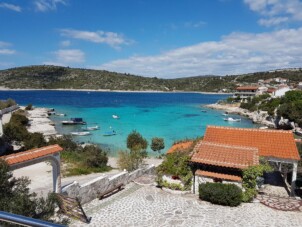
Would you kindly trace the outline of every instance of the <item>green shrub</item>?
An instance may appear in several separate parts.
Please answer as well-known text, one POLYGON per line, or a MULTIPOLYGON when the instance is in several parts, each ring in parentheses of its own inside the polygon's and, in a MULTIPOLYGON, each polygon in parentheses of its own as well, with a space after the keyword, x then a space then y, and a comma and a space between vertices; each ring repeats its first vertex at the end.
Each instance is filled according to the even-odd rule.
POLYGON ((161 182, 160 178, 165 174, 169 175, 178 176, 184 185, 184 190, 190 190, 191 187, 193 174, 189 165, 190 161, 190 155, 186 152, 173 152, 173 153, 166 155, 166 156, 163 162, 157 167, 156 171, 157 173, 159 186, 164 186, 160 184, 161 182))
POLYGON ((214 204, 224 205, 229 206, 237 206, 241 204, 242 198, 242 190, 237 186, 233 184, 212 183, 207 182, 206 184, 200 184, 199 187, 199 198, 203 200, 208 201, 214 204))
POLYGON ((25 107, 25 110, 32 110, 33 108, 32 104, 31 103, 29 104, 25 107))
POLYGON ((263 176, 264 172, 269 172, 273 170, 271 166, 268 163, 264 162, 265 163, 256 166, 252 166, 248 168, 243 171, 243 175, 242 180, 243 180, 242 185, 245 190, 243 197, 243 202, 249 202, 253 200, 253 199, 257 194, 256 186, 257 184, 257 180, 256 182, 257 177, 259 177, 263 176))

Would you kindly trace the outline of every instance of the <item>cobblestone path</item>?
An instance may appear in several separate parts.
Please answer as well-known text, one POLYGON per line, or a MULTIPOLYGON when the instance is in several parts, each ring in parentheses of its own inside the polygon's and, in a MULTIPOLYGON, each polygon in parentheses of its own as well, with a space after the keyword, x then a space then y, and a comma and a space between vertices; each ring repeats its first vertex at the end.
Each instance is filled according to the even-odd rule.
POLYGON ((292 226, 301 226, 302 220, 302 214, 295 212, 288 212, 275 210, 258 203, 251 203, 243 204, 238 207, 228 207, 213 205, 209 203, 201 201, 196 196, 191 194, 187 195, 176 195, 165 192, 153 186, 146 186, 138 185, 134 183, 129 183, 125 189, 109 197, 102 200, 94 200, 88 204, 84 205, 84 209, 88 215, 92 217, 90 225, 79 222, 74 222, 69 226, 102 226, 137 226, 141 227, 146 226, 183 226, 187 227, 194 226, 254 226, 292 226))
MULTIPOLYGON (((261 203, 269 207, 277 210, 288 211, 302 211, 302 201, 300 200, 293 199, 291 198, 279 197, 267 195, 258 195, 257 198, 261 203)), ((301 215, 302 215, 302 214, 298 214, 301 215)), ((302 227, 302 222, 301 225, 302 227)))

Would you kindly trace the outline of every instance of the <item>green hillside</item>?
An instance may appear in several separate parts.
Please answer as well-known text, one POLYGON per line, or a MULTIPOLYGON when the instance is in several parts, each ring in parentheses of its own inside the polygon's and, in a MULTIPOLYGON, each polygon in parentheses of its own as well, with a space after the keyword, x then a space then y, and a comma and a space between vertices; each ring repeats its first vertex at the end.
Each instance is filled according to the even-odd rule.
POLYGON ((223 91, 231 91, 236 87, 239 82, 241 83, 245 82, 249 83, 256 82, 260 79, 264 79, 276 77, 290 78, 291 81, 302 81, 302 71, 290 71, 270 73, 256 73, 244 75, 228 76, 221 77, 219 76, 202 76, 173 79, 162 79, 154 77, 145 77, 106 71, 102 70, 96 70, 42 65, 44 66, 31 66, 14 68, 0 71, 0 80, 1 86, 13 89, 15 88, 28 89, 32 88, 35 89, 96 89, 121 90, 133 90, 144 91, 148 90, 169 91, 193 91, 216 92, 227 89, 223 91))

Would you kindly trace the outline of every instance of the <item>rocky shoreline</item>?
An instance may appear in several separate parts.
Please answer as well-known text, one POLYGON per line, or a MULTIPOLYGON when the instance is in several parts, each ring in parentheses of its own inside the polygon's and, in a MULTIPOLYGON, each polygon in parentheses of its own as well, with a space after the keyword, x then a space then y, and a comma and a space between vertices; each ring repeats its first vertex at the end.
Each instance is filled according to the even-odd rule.
POLYGON ((38 133, 42 133, 45 138, 47 139, 48 137, 57 135, 57 132, 55 128, 54 124, 49 118, 48 112, 52 109, 46 108, 33 108, 33 110, 27 110, 29 122, 30 126, 27 128, 29 132, 33 133, 37 132, 38 133))
POLYGON ((230 114, 236 114, 247 117, 253 121, 253 123, 258 124, 260 124, 270 128, 277 128, 276 124, 274 119, 269 116, 266 111, 257 111, 251 112, 238 106, 231 104, 219 104, 215 103, 217 104, 209 104, 204 106, 204 107, 218 110, 222 110, 230 114))

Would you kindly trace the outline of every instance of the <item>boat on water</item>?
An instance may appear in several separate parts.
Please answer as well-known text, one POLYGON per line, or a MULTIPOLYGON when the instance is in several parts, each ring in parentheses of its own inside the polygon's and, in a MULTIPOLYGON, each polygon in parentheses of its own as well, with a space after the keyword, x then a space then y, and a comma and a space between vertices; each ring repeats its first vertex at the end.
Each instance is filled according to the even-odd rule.
POLYGON ((111 130, 111 131, 104 132, 103 136, 112 136, 116 135, 116 134, 115 130, 111 130))
POLYGON ((201 112, 206 113, 208 111, 204 110, 201 110, 201 112))
POLYGON ((236 118, 228 117, 229 118, 224 118, 225 121, 236 122, 242 121, 241 120, 241 118, 237 119, 236 118))
POLYGON ((264 130, 269 128, 266 126, 261 126, 263 127, 259 127, 259 129, 264 130))
POLYGON ((78 136, 86 136, 92 134, 89 132, 71 132, 71 135, 78 136))
POLYGON ((72 118, 69 120, 62 121, 60 122, 64 125, 77 125, 81 124, 82 125, 86 125, 86 124, 85 120, 84 122, 82 118, 72 118))
POLYGON ((117 119, 121 118, 117 115, 112 115, 112 118, 117 119))
POLYGON ((62 113, 57 113, 56 116, 66 116, 66 114, 62 113))
POLYGON ((93 126, 82 128, 82 130, 86 131, 90 131, 99 130, 100 129, 99 126, 95 125, 97 126, 93 126))

